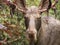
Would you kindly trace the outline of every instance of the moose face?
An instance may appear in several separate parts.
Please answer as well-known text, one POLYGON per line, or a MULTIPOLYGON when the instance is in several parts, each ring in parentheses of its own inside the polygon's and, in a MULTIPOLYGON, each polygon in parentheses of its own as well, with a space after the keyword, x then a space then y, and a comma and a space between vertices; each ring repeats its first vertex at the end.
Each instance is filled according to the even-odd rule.
POLYGON ((33 28, 38 29, 40 28, 36 28, 41 26, 37 26, 39 25, 41 16, 40 15, 37 7, 36 6, 32 6, 29 8, 28 9, 26 12, 25 17, 24 15, 25 19, 26 29, 30 28, 28 29, 33 28), (37 23, 38 23, 39 24, 37 24, 37 23))
POLYGON ((27 32, 31 39, 32 36, 33 38, 34 36, 35 41, 36 39, 37 31, 38 31, 41 25, 41 17, 39 13, 38 8, 36 6, 32 6, 29 8, 28 9, 26 12, 25 16, 23 17, 25 17, 25 21, 26 29, 27 32))

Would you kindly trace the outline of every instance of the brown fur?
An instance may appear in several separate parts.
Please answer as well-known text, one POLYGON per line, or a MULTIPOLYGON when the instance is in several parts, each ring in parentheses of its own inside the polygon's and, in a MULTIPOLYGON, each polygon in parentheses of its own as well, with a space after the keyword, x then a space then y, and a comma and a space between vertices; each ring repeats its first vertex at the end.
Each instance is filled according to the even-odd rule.
POLYGON ((40 31, 39 32, 38 41, 36 45, 60 45, 60 21, 55 19, 51 17, 49 17, 48 23, 48 25, 46 21, 47 17, 43 17, 42 20, 42 27, 40 31))

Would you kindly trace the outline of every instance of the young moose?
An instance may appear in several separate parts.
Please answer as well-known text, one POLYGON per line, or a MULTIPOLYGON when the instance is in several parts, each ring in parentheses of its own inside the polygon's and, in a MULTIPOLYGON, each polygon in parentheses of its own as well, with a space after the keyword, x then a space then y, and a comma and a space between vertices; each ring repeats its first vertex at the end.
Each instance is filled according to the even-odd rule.
MULTIPOLYGON (((47 19, 46 18, 48 17, 44 17, 42 18, 40 14, 40 13, 45 11, 45 10, 43 7, 42 9, 40 8, 41 6, 38 7, 34 6, 32 6, 28 8, 27 8, 25 0, 16 0, 16 4, 14 4, 18 10, 20 10, 24 15, 25 22, 26 28, 27 37, 29 38, 29 44, 32 45, 60 45, 60 28, 59 30, 60 26, 60 22, 57 20, 53 18, 49 17, 48 23, 48 25, 46 21, 47 19)), ((47 1, 47 3, 45 3, 49 5, 47 5, 45 6, 50 6, 47 8, 46 9, 49 10, 47 9, 51 7, 51 6, 49 2, 51 1, 48 0, 43 0, 44 2, 47 1)), ((44 4, 42 6, 44 7, 45 7, 44 4)))

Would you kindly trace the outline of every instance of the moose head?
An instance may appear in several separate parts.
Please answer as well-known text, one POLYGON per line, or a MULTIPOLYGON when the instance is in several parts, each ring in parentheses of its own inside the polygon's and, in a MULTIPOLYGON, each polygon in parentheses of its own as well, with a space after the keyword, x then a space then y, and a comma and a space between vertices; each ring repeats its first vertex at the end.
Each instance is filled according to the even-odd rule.
POLYGON ((17 9, 24 14, 25 23, 26 27, 26 31, 30 38, 33 37, 34 37, 35 40, 36 38, 37 32, 39 29, 41 25, 41 17, 40 13, 44 11, 40 10, 39 9, 40 5, 39 7, 34 6, 28 7, 26 5, 26 0, 14 0, 14 2, 11 2, 11 0, 3 0, 7 5, 11 7, 12 13, 14 10, 16 6, 16 10, 17 9), (31 36, 30 37, 30 35, 31 35, 31 36))
POLYGON ((37 31, 40 29, 41 25, 41 15, 40 15, 42 11, 43 13, 43 10, 39 10, 40 6, 36 7, 36 6, 27 7, 26 5, 26 1, 24 0, 16 0, 16 8, 23 13, 24 13, 25 24, 26 28, 27 37, 31 40, 34 40, 32 39, 37 40, 37 31), (20 3, 20 4, 19 5, 19 3, 20 3))

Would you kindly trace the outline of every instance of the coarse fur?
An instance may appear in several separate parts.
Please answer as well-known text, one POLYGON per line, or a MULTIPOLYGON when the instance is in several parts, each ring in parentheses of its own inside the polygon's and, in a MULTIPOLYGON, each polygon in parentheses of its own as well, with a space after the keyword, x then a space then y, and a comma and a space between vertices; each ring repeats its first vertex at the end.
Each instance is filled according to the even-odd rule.
POLYGON ((38 41, 37 41, 36 45, 60 45, 60 21, 56 19, 52 18, 54 17, 49 17, 48 23, 48 25, 46 21, 47 17, 42 17, 41 21, 43 22, 41 23, 41 25, 42 23, 41 28, 38 33, 39 33, 38 37, 38 41))

